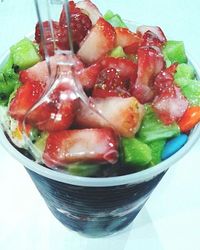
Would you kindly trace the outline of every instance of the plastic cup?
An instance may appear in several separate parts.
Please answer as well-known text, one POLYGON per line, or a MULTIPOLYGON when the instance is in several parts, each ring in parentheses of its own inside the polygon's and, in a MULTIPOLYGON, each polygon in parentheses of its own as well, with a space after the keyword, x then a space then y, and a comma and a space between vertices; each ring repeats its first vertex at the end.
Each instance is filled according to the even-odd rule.
MULTIPOLYGON (((79 233, 89 237, 103 237, 120 231, 132 222, 142 208, 152 192, 168 169, 188 152, 200 136, 200 125, 197 125, 191 132, 187 143, 175 154, 166 160, 155 166, 145 170, 136 173, 115 177, 96 178, 72 176, 62 172, 57 172, 47 168, 37 163, 23 150, 19 151, 15 147, 9 140, 2 129, 0 129, 0 142, 6 150, 18 160, 26 169, 49 208, 55 217, 68 228, 79 233)), ((2 64, 8 58, 8 54, 1 60, 2 64)), ((200 75, 197 66, 192 62, 199 76, 200 75)))
POLYGON ((0 133, 1 143, 19 162, 23 164, 52 213, 58 220, 68 228, 79 233, 89 237, 103 237, 120 231, 132 222, 142 208, 152 192, 168 169, 188 152, 198 139, 200 135, 200 124, 193 129, 185 146, 170 158, 151 168, 132 174, 122 176, 98 178, 71 176, 65 173, 55 171, 38 164, 29 158, 25 151, 18 151, 10 142, 1 128, 0 133))

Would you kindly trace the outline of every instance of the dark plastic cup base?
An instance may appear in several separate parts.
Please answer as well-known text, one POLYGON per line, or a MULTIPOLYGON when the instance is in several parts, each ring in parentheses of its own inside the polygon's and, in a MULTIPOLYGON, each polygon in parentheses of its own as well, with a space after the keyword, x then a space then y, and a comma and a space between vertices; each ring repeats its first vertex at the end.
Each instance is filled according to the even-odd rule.
POLYGON ((73 219, 60 212, 52 207, 49 207, 50 210, 55 217, 65 226, 73 231, 75 231, 81 235, 86 237, 93 238, 98 238, 112 235, 118 233, 131 224, 137 215, 140 211, 142 209, 143 205, 141 207, 127 215, 123 216, 115 216, 117 217, 108 216, 102 219, 101 218, 91 219, 93 220, 88 219, 88 220, 84 219, 80 220, 81 219, 73 219))
POLYGON ((121 185, 119 186, 97 187, 78 186, 60 182, 40 175, 28 169, 27 170, 28 172, 53 215, 64 225, 68 228, 82 235, 89 237, 103 237, 115 234, 125 228, 132 222, 146 202, 154 188, 155 188, 165 173, 164 172, 145 182, 121 185))

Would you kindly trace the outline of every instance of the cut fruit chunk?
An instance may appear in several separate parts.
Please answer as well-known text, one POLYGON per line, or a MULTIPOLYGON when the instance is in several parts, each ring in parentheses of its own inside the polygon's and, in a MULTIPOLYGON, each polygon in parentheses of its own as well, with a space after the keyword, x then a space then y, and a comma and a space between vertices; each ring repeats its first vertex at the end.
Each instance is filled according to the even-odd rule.
POLYGON ((58 132, 50 133, 47 139, 45 150, 43 156, 44 161, 46 165, 53 168, 57 166, 65 166, 70 163, 79 162, 93 162, 106 163, 106 162, 114 164, 118 158, 118 139, 112 129, 108 128, 104 128, 100 129, 93 129, 71 130, 67 130, 58 132))
POLYGON ((103 16, 102 15, 96 5, 89 0, 83 0, 85 1, 81 1, 77 3, 76 2, 76 7, 80 8, 83 13, 88 15, 92 23, 92 25, 95 25, 99 18, 103 16))
POLYGON ((127 98, 117 97, 110 97, 102 99, 100 98, 95 98, 91 100, 91 104, 101 115, 91 109, 83 103, 80 104, 80 109, 77 113, 76 118, 76 125, 80 127, 98 128, 99 127, 111 127, 115 129, 116 133, 122 136, 127 137, 131 137, 135 135, 139 128, 143 117, 144 112, 143 107, 134 97, 127 98))
POLYGON ((148 144, 149 148, 150 147, 152 155, 152 159, 150 163, 151 166, 153 166, 160 163, 163 160, 161 159, 162 153, 166 143, 166 139, 162 139, 160 140, 156 140, 149 143, 148 144))
POLYGON ((152 104, 153 108, 160 119, 165 125, 171 124, 178 121, 182 117, 186 110, 188 106, 188 102, 187 100, 182 94, 179 88, 174 86, 170 86, 172 87, 167 88, 158 96, 156 96, 152 104))
POLYGON ((39 62, 41 59, 39 55, 36 50, 35 46, 34 46, 33 42, 26 38, 23 39, 16 44, 11 47, 10 50, 13 60, 13 64, 17 66, 20 70, 23 70, 28 68, 39 62))
POLYGON ((17 91, 15 96, 12 100, 9 107, 9 113, 11 117, 18 120, 23 121, 24 117, 27 112, 38 100, 41 96, 44 90, 44 88, 39 81, 35 80, 29 80, 29 83, 25 84, 22 85, 17 91))
MULTIPOLYGON (((113 15, 109 18, 105 18, 105 17, 104 15, 105 20, 109 22, 113 27, 118 27, 127 28, 127 26, 118 14, 115 14, 113 15)), ((108 17, 108 14, 107 15, 108 17)))
POLYGON ((166 61, 168 61, 168 59, 171 63, 187 63, 187 57, 185 52, 184 43, 181 41, 167 41, 164 46, 162 51, 166 61))
POLYGON ((177 124, 175 123, 172 124, 167 126, 168 125, 164 125, 157 117, 155 113, 150 105, 145 105, 145 115, 141 126, 139 131, 137 135, 139 139, 145 142, 146 143, 148 143, 156 140, 169 138, 173 137, 179 134, 180 132, 180 130, 177 124))
POLYGON ((198 80, 194 80, 183 78, 179 78, 175 80, 175 82, 181 89, 181 91, 185 97, 186 97, 188 101, 191 106, 200 106, 200 81, 198 80))
MULTIPOLYGON (((17 91, 15 96, 11 102, 9 109, 10 114, 13 118, 17 119, 22 120, 29 109, 37 102, 44 92, 46 86, 50 83, 49 80, 48 70, 47 66, 46 61, 43 61, 28 69, 20 72, 20 80, 23 84, 17 91)), ((64 56, 57 55, 50 58, 50 62, 51 72, 52 79, 54 79, 56 75, 56 71, 57 63, 67 60, 65 56, 64 56)), ((82 67, 83 66, 81 62, 77 59, 77 66, 76 68, 78 72, 82 67)), ((62 70, 67 70, 67 66, 63 66, 62 70)), ((41 113, 44 115, 44 112, 41 113)))
POLYGON ((171 66, 163 70, 157 75, 153 84, 153 88, 155 92, 156 96, 157 95, 163 94, 162 93, 166 88, 170 89, 169 88, 174 86, 174 75, 176 71, 177 67, 177 64, 172 64, 171 66))
POLYGON ((93 88, 97 80, 97 79, 102 67, 101 66, 99 63, 95 63, 88 67, 83 69, 82 70, 78 72, 76 76, 80 83, 83 87, 85 90, 93 88))
MULTIPOLYGON (((75 47, 78 46, 92 28, 92 23, 90 19, 87 14, 81 12, 81 9, 80 9, 75 6, 73 8, 71 5, 70 12, 70 26, 72 34, 72 38, 75 47)), ((66 16, 64 7, 61 13, 59 22, 61 34, 60 33, 60 37, 58 37, 60 44, 62 41, 63 35, 68 38, 68 30, 66 16)))
POLYGON ((139 47, 139 45, 140 45, 142 41, 141 37, 136 34, 137 33, 132 32, 127 28, 123 28, 117 27, 115 28, 116 34, 116 46, 120 46, 124 48, 125 47, 130 46, 134 44, 135 46, 139 47))
POLYGON ((76 95, 73 92, 69 87, 69 83, 65 82, 60 85, 46 98, 47 100, 45 101, 40 105, 28 114, 25 121, 42 131, 57 131, 67 129, 70 127, 73 121, 77 107, 78 103, 76 99, 76 95))
POLYGON ((148 165, 152 159, 152 156, 150 147, 146 144, 142 142, 135 138, 122 138, 121 142, 121 146, 123 153, 123 161, 125 164, 133 166, 137 171, 142 170, 148 168, 148 165))
POLYGON ((138 50, 138 66, 137 77, 136 82, 132 82, 131 87, 131 91, 132 95, 136 97, 141 103, 145 103, 151 101, 154 96, 153 90, 152 89, 152 85, 156 76, 164 67, 165 66, 163 57, 159 50, 156 49, 152 47, 144 46, 146 47, 140 47, 138 50))
POLYGON ((81 45, 81 46, 77 54, 86 64, 91 64, 95 62, 102 57, 108 52, 112 49, 114 48, 115 44, 116 34, 114 28, 107 22, 102 18, 99 18, 99 19, 95 25, 86 37, 81 45))
POLYGON ((136 78, 137 74, 137 64, 135 63, 131 60, 124 58, 104 57, 100 62, 102 66, 102 68, 107 69, 112 69, 110 68, 116 69, 123 81, 129 80, 133 78, 136 78))
POLYGON ((141 34, 142 36, 147 32, 149 31, 155 34, 162 43, 166 42, 167 40, 164 34, 164 33, 160 27, 156 26, 149 26, 141 25, 143 26, 139 26, 137 29, 137 33, 141 34))
POLYGON ((129 97, 131 96, 128 90, 128 88, 126 82, 122 80, 122 77, 120 76, 120 72, 117 71, 115 67, 111 68, 106 68, 101 71, 97 78, 96 83, 93 90, 92 95, 93 97, 97 97, 102 98, 114 96, 129 97))
POLYGON ((182 63, 184 64, 179 64, 177 67, 177 71, 174 76, 175 79, 183 78, 186 79, 194 79, 195 77, 195 70, 192 65, 186 64, 182 63))
POLYGON ((120 46, 119 46, 115 48, 110 52, 110 56, 116 58, 120 57, 124 57, 125 59, 126 55, 124 52, 123 48, 120 46))

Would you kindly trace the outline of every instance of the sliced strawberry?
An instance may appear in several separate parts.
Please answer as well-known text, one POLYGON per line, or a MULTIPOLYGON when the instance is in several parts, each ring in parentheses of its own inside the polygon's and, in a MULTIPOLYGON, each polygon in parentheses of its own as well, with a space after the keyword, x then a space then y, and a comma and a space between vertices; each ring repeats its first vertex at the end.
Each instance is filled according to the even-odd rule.
POLYGON ((160 27, 156 26, 148 26, 142 25, 144 26, 139 26, 137 29, 137 33, 140 35, 144 36, 146 32, 150 31, 150 32, 155 34, 158 39, 159 39, 161 43, 165 43, 167 40, 164 34, 164 33, 160 27))
POLYGON ((77 54, 82 60, 84 62, 87 64, 91 64, 95 62, 102 57, 115 46, 115 42, 116 34, 114 29, 111 24, 110 24, 103 19, 104 18, 99 18, 99 19, 95 25, 86 37, 83 42, 77 54))
POLYGON ((188 106, 188 102, 186 98, 182 95, 180 90, 179 88, 175 86, 170 86, 172 87, 166 87, 159 96, 156 96, 152 104, 154 110, 157 114, 160 119, 167 125, 177 121, 182 117, 186 110, 188 106))
POLYGON ((17 120, 23 121, 24 117, 27 112, 37 101, 41 96, 44 90, 43 86, 42 86, 41 82, 40 82, 36 80, 32 80, 28 82, 30 83, 24 84, 18 89, 15 97, 11 102, 9 108, 9 112, 10 116, 17 120))
POLYGON ((100 73, 98 77, 92 93, 93 98, 94 97, 98 97, 102 98, 114 96, 129 97, 131 96, 129 92, 128 91, 128 87, 125 81, 122 80, 122 78, 116 68, 104 68, 100 73))
POLYGON ((116 133, 117 133, 121 136, 127 137, 131 137, 135 135, 139 128, 143 117, 144 112, 143 107, 134 97, 125 98, 117 97, 110 97, 106 98, 95 98, 91 100, 91 104, 102 116, 95 112, 83 103, 80 104, 80 108, 77 113, 75 122, 77 126, 85 128, 111 127, 115 129, 116 133))
POLYGON ((93 88, 97 80, 99 74, 101 70, 101 65, 99 63, 95 63, 90 66, 86 68, 85 68, 77 73, 77 78, 81 84, 86 90, 89 89, 93 88))
MULTIPOLYGON (((49 82, 49 76, 48 67, 46 61, 43 61, 38 63, 32 67, 26 70, 20 72, 20 81, 25 84, 26 83, 28 83, 34 80, 35 81, 39 81, 45 88, 46 84, 49 82)), ((51 57, 50 58, 50 63, 49 61, 51 71, 51 75, 52 79, 54 79, 57 73, 57 66, 59 63, 62 64, 67 61, 70 60, 72 61, 72 59, 70 59, 66 56, 62 55, 56 55, 51 57)), ((73 58, 75 66, 74 70, 77 72, 81 71, 83 68, 83 64, 78 58, 74 56, 73 58)), ((60 66, 60 69, 67 72, 68 66, 63 65, 65 66, 60 66)))
MULTIPOLYGON (((64 50, 69 49, 68 36, 67 34, 62 32, 58 22, 52 21, 53 30, 54 34, 53 33, 55 40, 55 44, 59 49, 63 49, 64 50)), ((42 23, 44 32, 44 37, 45 43, 47 50, 48 55, 50 56, 54 55, 54 51, 55 49, 54 44, 54 40, 51 32, 50 23, 47 21, 46 21, 42 23)), ((38 23, 37 24, 35 30, 35 39, 38 44, 39 44, 39 49, 40 53, 44 58, 45 53, 44 50, 44 46, 42 42, 40 27, 38 23)))
MULTIPOLYGON (((78 46, 92 28, 92 23, 90 19, 86 14, 82 13, 80 9, 75 7, 74 10, 72 7, 70 13, 71 14, 70 19, 70 24, 72 32, 72 38, 75 46, 78 46)), ((68 37, 67 23, 66 18, 65 10, 64 7, 61 13, 59 24, 61 28, 62 33, 63 33, 68 37)))
MULTIPOLYGON (((37 102, 44 92, 47 85, 50 84, 49 80, 48 69, 47 65, 45 61, 43 61, 26 70, 20 72, 20 80, 23 84, 18 90, 13 100, 12 100, 9 108, 9 112, 12 117, 19 120, 23 120, 25 115, 32 106, 37 102)), ((51 74, 53 80, 56 75, 57 69, 57 63, 66 61, 68 59, 64 56, 57 55, 50 58, 50 62, 51 74)), ((83 66, 79 60, 75 58, 77 66, 76 66, 75 70, 80 70, 83 66)), ((68 66, 62 66, 61 70, 65 71, 68 70, 68 66)), ((43 110, 40 115, 45 117, 43 110)), ((48 115, 51 111, 45 111, 48 115)))
POLYGON ((30 112, 26 118, 27 122, 40 130, 45 131, 55 131, 67 129, 70 127, 73 121, 77 107, 76 95, 73 95, 73 92, 65 83, 57 87, 49 96, 48 100, 44 102, 31 112, 30 112))
POLYGON ((48 166, 52 168, 59 166, 65 166, 70 163, 79 162, 87 162, 110 163, 114 164, 118 158, 118 140, 115 134, 112 129, 106 128, 101 129, 93 129, 71 130, 67 130, 58 132, 50 133, 47 139, 45 150, 43 155, 44 163, 48 166))
POLYGON ((136 48, 135 49, 139 47, 142 41, 141 37, 137 34, 132 32, 127 28, 116 27, 115 29, 116 33, 116 46, 120 46, 128 50, 129 49, 132 47, 136 48))
POLYGON ((163 44, 162 40, 161 42, 160 40, 156 34, 151 31, 149 31, 149 30, 145 32, 143 36, 143 39, 142 46, 156 46, 160 48, 161 48, 163 44))
POLYGON ((96 5, 95 5, 89 0, 83 0, 85 1, 81 1, 76 4, 77 7, 81 9, 82 12, 88 15, 92 23, 92 25, 95 25, 99 18, 103 16, 102 15, 96 5))
POLYGON ((178 64, 172 64, 171 66, 166 69, 161 71, 157 76, 153 84, 153 89, 154 87, 155 93, 156 95, 160 95, 166 88, 169 88, 173 86, 174 80, 174 75, 176 71, 178 64))
POLYGON ((116 69, 116 70, 119 74, 122 79, 122 80, 126 81, 131 79, 131 77, 136 77, 137 73, 137 64, 135 63, 131 60, 124 58, 104 57, 101 61, 102 62, 100 62, 103 68, 112 68, 116 69))
POLYGON ((152 85, 155 78, 158 73, 163 69, 165 65, 163 57, 159 49, 157 50, 156 48, 145 46, 147 47, 140 47, 138 50, 138 66, 137 77, 136 82, 132 81, 131 86, 131 91, 132 95, 136 97, 141 103, 145 103, 149 101, 153 98, 154 94, 153 95, 152 85))

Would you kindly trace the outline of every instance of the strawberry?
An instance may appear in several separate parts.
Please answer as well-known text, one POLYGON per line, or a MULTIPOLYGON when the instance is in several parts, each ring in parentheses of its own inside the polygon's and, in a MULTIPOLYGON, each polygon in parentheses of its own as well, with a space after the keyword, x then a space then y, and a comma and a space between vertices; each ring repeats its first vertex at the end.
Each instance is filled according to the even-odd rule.
MULTIPOLYGON (((23 120, 25 115, 32 106, 37 102, 44 92, 45 88, 50 84, 49 80, 48 69, 46 62, 47 61, 43 61, 26 70, 20 72, 20 81, 24 84, 18 89, 14 98, 11 102, 9 109, 9 112, 12 117, 19 120, 23 120)), ((57 64, 61 61, 67 61, 67 56, 57 55, 50 58, 51 75, 53 80, 55 78, 57 71, 57 64)), ((75 58, 76 66, 75 70, 80 71, 83 66, 79 60, 75 58)), ((68 70, 68 66, 60 66, 60 70, 64 71, 68 70)), ((48 116, 43 110, 40 116, 48 116)), ((36 120, 30 117, 29 121, 34 121, 36 120)), ((50 110, 45 112, 48 113, 52 111, 50 110)), ((38 115, 34 115, 35 117, 38 115)))
POLYGON ((82 70, 78 72, 76 76, 79 81, 84 88, 85 90, 93 88, 97 80, 97 78, 101 70, 101 65, 99 63, 95 63, 88 67, 83 69, 82 70))
POLYGON ((180 89, 174 85, 165 88, 160 95, 156 96, 152 104, 154 110, 160 119, 164 124, 168 125, 174 122, 177 122, 183 115, 187 109, 188 105, 188 101, 187 100, 181 93, 180 89))
POLYGON ((29 109, 36 103, 41 96, 44 90, 44 88, 41 83, 37 80, 29 80, 29 83, 26 83, 20 86, 20 87, 17 91, 15 97, 11 102, 9 108, 9 113, 11 117, 17 120, 22 121, 23 121, 24 117, 29 109))
MULTIPOLYGON (((88 33, 92 27, 92 23, 90 19, 86 14, 82 13, 80 9, 75 7, 71 7, 70 10, 70 24, 72 32, 72 38, 75 46, 78 46, 88 33)), ((63 10, 62 10, 59 22, 60 28, 63 34, 68 37, 67 23, 65 10, 63 7, 63 10)))
POLYGON ((116 34, 114 29, 111 24, 110 24, 103 19, 104 18, 99 18, 99 19, 95 25, 86 37, 81 45, 81 46, 77 54, 82 60, 84 62, 87 64, 91 64, 95 62, 101 58, 115 46, 115 42, 116 34))
POLYGON ((139 26, 137 29, 137 34, 142 35, 140 36, 144 36, 145 34, 145 33, 150 31, 151 33, 149 33, 149 35, 151 34, 152 37, 153 35, 153 33, 155 38, 159 39, 159 40, 161 43, 165 43, 167 40, 164 34, 164 33, 160 27, 156 26, 148 26, 142 25, 144 26, 139 26))
POLYGON ((132 32, 127 28, 116 27, 115 29, 116 33, 116 46, 120 46, 124 48, 127 50, 134 47, 135 49, 139 47, 142 41, 141 37, 137 34, 132 32))
POLYGON ((65 83, 58 86, 49 96, 50 97, 35 109, 29 113, 26 119, 27 122, 40 130, 45 131, 55 131, 62 130, 66 129, 70 127, 73 121, 77 107, 77 103, 76 98, 77 97, 71 98, 73 92, 65 83))
POLYGON ((58 132, 54 132, 50 133, 47 139, 45 150, 43 156, 44 161, 47 166, 54 168, 57 166, 66 166, 67 164, 81 161, 82 162, 112 163, 113 164, 117 161, 118 157, 118 140, 115 134, 112 129, 108 128, 104 128, 100 129, 93 129, 71 130, 67 130, 58 132))
POLYGON ((119 74, 123 81, 125 81, 129 80, 133 77, 137 78, 136 77, 137 73, 137 64, 136 64, 131 60, 124 58, 105 57, 104 57, 100 62, 103 68, 112 68, 116 69, 116 70, 119 74))
MULTIPOLYGON (((55 45, 60 49, 66 50, 69 49, 68 36, 66 33, 63 33, 60 27, 58 22, 52 21, 53 30, 54 34, 53 33, 55 40, 55 45)), ((54 43, 51 31, 50 24, 48 21, 46 21, 42 23, 44 31, 44 37, 48 55, 50 56, 54 55, 54 51, 56 48, 54 47, 54 43)), ((41 37, 41 33, 39 25, 39 23, 37 23, 35 30, 35 39, 36 41, 39 45, 39 51, 40 53, 43 57, 44 59, 45 54, 43 45, 41 37)))
POLYGON ((151 31, 150 32, 149 30, 145 32, 142 38, 143 38, 143 41, 141 45, 144 46, 156 46, 160 48, 162 47, 163 43, 164 42, 161 42, 157 35, 151 31))
POLYGON ((84 13, 88 15, 92 23, 92 25, 95 25, 99 18, 103 16, 102 15, 96 5, 95 5, 89 0, 85 0, 78 2, 76 5, 76 7, 80 8, 80 10, 84 13))
POLYGON ((171 66, 166 69, 162 70, 157 76, 153 84, 153 87, 156 94, 159 95, 167 88, 169 88, 173 86, 174 80, 174 75, 176 71, 178 64, 172 64, 171 66))
POLYGON ((132 95, 136 97, 141 103, 145 103, 149 101, 153 98, 154 94, 152 89, 152 85, 155 78, 158 73, 163 69, 165 65, 163 57, 159 49, 158 49, 151 47, 146 46, 144 47, 140 47, 138 50, 138 66, 137 77, 136 82, 132 81, 131 86, 131 91, 132 95))
POLYGON ((100 73, 97 80, 93 90, 92 96, 95 97, 105 98, 106 97, 114 96, 129 97, 130 95, 130 93, 128 91, 128 87, 127 87, 125 82, 123 82, 119 72, 114 68, 104 68, 100 73))
POLYGON ((143 106, 133 97, 126 98, 116 97, 109 97, 107 98, 95 98, 91 100, 91 104, 99 113, 96 112, 83 103, 80 103, 80 108, 76 115, 75 122, 77 126, 85 128, 111 127, 121 136, 127 137, 131 137, 135 135, 139 128, 143 117, 144 111, 143 106))

